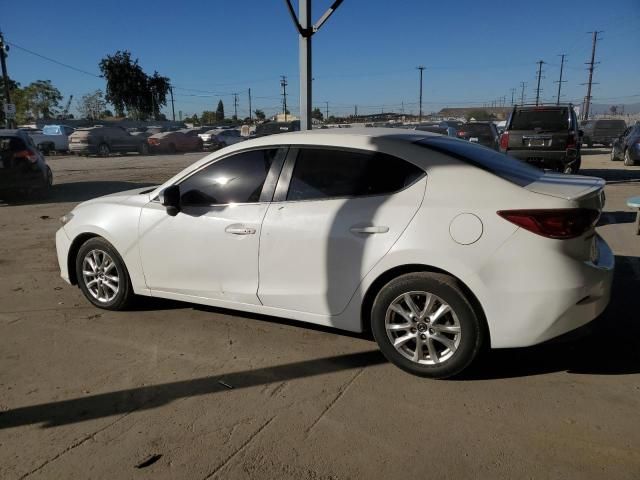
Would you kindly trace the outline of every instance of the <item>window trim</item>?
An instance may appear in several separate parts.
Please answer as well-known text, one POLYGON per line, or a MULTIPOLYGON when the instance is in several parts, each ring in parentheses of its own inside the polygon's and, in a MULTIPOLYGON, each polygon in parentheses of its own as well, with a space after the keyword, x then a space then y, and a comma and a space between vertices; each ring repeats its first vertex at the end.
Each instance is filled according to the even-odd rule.
MULTIPOLYGON (((204 164, 195 170, 187 173, 170 185, 167 186, 179 185, 194 175, 200 172, 206 168, 218 162, 232 157, 238 155, 254 151, 271 150, 276 149, 285 153, 279 157, 278 153, 268 172, 258 202, 241 202, 233 203, 233 205, 253 205, 271 202, 276 187, 276 183, 288 154, 289 145, 274 145, 272 146, 264 146, 248 148, 232 152, 204 164)), ((231 205, 228 203, 219 203, 217 204, 201 204, 197 205, 187 204, 185 206, 194 208, 221 206, 231 205)), ((160 203, 160 196, 164 188, 150 201, 160 203)))
POLYGON ((347 147, 307 144, 302 145, 291 145, 276 188, 272 202, 278 203, 314 202, 347 199, 355 199, 377 197, 395 195, 409 189, 424 178, 428 176, 424 168, 411 161, 397 155, 375 150, 370 150, 347 147), (411 183, 398 190, 381 194, 339 196, 320 198, 289 200, 286 198, 288 193, 293 174, 294 169, 297 162, 299 152, 304 149, 321 150, 329 150, 362 154, 372 154, 381 153, 405 162, 419 169, 422 173, 411 183))

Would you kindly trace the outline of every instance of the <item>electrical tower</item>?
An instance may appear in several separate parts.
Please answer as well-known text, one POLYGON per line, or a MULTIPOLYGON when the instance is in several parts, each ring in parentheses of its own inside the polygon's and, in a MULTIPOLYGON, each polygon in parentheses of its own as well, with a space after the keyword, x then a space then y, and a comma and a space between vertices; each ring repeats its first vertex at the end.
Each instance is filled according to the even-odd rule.
POLYGON ((510 89, 511 95, 511 104, 512 106, 516 103, 514 103, 514 99, 515 93, 517 89, 516 88, 512 88, 510 89))
POLYGON ((587 94, 585 98, 585 103, 584 107, 583 120, 588 120, 590 111, 591 100, 592 98, 591 94, 593 82, 593 74, 595 65, 600 62, 595 62, 595 55, 598 38, 599 33, 602 33, 602 31, 594 31, 588 33, 592 33, 592 49, 591 58, 590 62, 585 63, 590 66, 588 67, 589 75, 587 86, 587 94))
POLYGON ((251 88, 248 88, 248 95, 249 113, 249 120, 251 124, 252 122, 252 103, 251 88))
POLYGON ((521 105, 524 105, 525 97, 525 90, 527 83, 523 81, 522 81, 520 85, 521 87, 521 105))
POLYGON ((287 118, 287 97, 286 88, 288 84, 287 79, 285 75, 282 75, 281 78, 280 84, 282 88, 282 105, 284 117, 284 121, 286 122, 287 118))
POLYGON ((329 117, 329 102, 327 101, 324 102, 326 106, 326 114, 325 121, 327 121, 329 117))
POLYGON ((537 76, 536 101, 535 103, 537 107, 539 104, 541 90, 540 85, 542 77, 542 67, 545 62, 542 60, 538 60, 540 61, 536 62, 538 65, 537 76))
POLYGON ((563 68, 566 55, 567 54, 562 54, 558 55, 561 56, 560 75, 559 80, 554 83, 558 83, 557 102, 558 106, 560 102, 561 92, 562 83, 566 83, 566 82, 563 78, 563 68))
POLYGON ((234 117, 237 122, 238 116, 237 117, 238 100, 238 94, 236 93, 233 94, 234 98, 234 117))
POLYGON ((416 68, 420 71, 419 78, 420 76, 419 91, 419 122, 422 122, 423 110, 422 106, 423 92, 423 72, 425 68, 424 66, 419 66, 416 68))

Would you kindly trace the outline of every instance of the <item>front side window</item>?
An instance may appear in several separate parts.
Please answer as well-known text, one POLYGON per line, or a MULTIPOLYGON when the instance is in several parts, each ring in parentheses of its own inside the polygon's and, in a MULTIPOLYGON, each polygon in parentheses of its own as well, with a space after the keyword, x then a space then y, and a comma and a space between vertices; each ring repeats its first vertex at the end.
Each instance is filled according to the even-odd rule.
POLYGON ((240 153, 220 160, 213 163, 192 175, 180 183, 181 200, 184 205, 208 205, 238 203, 249 203, 258 202, 269 170, 280 149, 257 150, 240 153))
POLYGON ((394 193, 410 185, 423 176, 425 172, 416 166, 398 158, 378 152, 361 152, 320 149, 303 148, 299 152, 293 171, 286 200, 306 200, 379 195, 394 193))

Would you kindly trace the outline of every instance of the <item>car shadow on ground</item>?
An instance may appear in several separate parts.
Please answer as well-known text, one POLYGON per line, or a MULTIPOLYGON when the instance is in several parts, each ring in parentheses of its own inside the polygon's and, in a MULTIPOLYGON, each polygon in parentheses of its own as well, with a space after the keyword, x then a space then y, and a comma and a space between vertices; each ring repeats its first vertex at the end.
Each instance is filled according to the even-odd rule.
POLYGON ((640 297, 638 293, 640 286, 640 280, 637 276, 637 270, 640 266, 640 258, 636 257, 616 256, 616 269, 610 304, 600 317, 585 328, 582 337, 572 339, 566 338, 527 348, 494 350, 486 353, 484 357, 458 380, 483 380, 519 377, 564 371, 575 374, 606 375, 640 374, 640 297))
POLYGON ((630 211, 610 211, 608 212, 603 212, 598 222, 597 227, 601 226, 613 224, 630 223, 635 223, 637 213, 630 211))
POLYGON ((581 150, 581 155, 585 156, 606 154, 611 152, 611 148, 607 147, 597 148, 598 147, 593 148, 583 147, 581 150))
MULTIPOLYGON (((80 181, 58 184, 54 184, 46 194, 30 196, 28 195, 15 196, 7 200, 5 204, 0 206, 42 204, 55 203, 80 202, 106 195, 123 191, 146 187, 151 187, 155 184, 144 182, 110 181, 80 181)), ((0 203, 4 203, 4 200, 0 200, 0 203)))
POLYGON ((629 183, 640 183, 640 168, 626 167, 621 164, 621 169, 582 169, 578 172, 581 175, 599 177, 607 181, 608 184, 629 183))

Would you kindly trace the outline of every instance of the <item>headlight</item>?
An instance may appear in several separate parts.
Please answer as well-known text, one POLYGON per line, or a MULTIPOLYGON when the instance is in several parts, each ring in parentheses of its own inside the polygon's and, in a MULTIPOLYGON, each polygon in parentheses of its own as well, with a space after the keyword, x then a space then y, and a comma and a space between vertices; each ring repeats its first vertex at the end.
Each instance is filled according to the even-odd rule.
POLYGON ((60 217, 60 221, 62 224, 63 225, 67 224, 74 216, 73 213, 68 213, 60 217))

